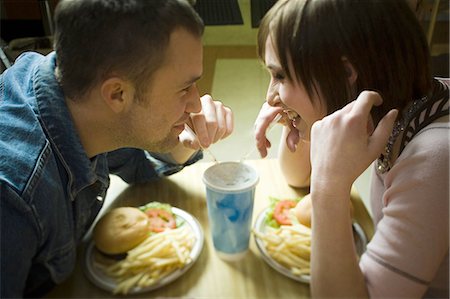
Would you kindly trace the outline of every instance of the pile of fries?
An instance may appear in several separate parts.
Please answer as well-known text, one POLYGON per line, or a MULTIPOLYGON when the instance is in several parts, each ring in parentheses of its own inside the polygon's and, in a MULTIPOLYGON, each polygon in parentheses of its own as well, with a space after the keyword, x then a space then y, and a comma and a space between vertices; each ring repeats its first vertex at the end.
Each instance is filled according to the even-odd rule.
POLYGON ((263 241, 267 252, 273 259, 291 271, 295 275, 310 275, 310 269, 311 237, 311 229, 299 223, 296 223, 292 225, 282 225, 280 228, 266 227, 265 232, 254 231, 254 234, 263 241))
POLYGON ((183 225, 175 229, 167 229, 160 233, 156 233, 151 235, 139 245, 128 252, 126 258, 109 265, 96 264, 103 272, 116 280, 115 294, 126 294, 135 287, 142 288, 147 287, 157 282, 162 278, 192 262, 190 255, 192 248, 196 241, 196 238, 189 225, 183 225))

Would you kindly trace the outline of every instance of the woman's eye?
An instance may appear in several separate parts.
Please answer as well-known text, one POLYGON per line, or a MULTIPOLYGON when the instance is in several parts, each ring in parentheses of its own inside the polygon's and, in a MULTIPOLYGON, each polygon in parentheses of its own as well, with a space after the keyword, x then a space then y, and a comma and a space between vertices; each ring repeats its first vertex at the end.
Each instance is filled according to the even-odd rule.
POLYGON ((285 79, 285 76, 284 75, 280 73, 276 73, 274 76, 274 78, 281 81, 285 79))
POLYGON ((274 79, 278 81, 283 81, 285 78, 284 74, 279 72, 276 72, 271 74, 274 79))

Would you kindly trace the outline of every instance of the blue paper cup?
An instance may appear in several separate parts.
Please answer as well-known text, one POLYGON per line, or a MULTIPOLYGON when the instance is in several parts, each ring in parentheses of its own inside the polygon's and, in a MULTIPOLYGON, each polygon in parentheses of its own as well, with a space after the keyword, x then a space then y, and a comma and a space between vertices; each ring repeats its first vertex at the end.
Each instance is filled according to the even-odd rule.
POLYGON ((225 260, 234 261, 241 259, 248 252, 251 230, 251 226, 255 188, 259 180, 257 172, 251 166, 237 162, 222 162, 209 167, 205 172, 203 176, 203 180, 206 186, 206 193, 207 205, 210 227, 214 246, 219 257, 225 260))

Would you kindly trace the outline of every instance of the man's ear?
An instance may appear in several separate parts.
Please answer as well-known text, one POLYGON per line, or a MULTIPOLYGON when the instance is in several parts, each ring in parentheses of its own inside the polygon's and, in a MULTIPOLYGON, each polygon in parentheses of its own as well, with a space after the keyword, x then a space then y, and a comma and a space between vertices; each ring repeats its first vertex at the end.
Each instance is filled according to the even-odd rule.
POLYGON ((134 99, 134 88, 132 84, 128 81, 126 81, 118 77, 111 77, 103 82, 101 86, 101 93, 103 101, 104 101, 110 109, 116 113, 119 113, 123 111, 131 104, 134 99))
POLYGON ((346 75, 350 86, 353 86, 355 83, 358 77, 358 74, 353 66, 346 57, 342 57, 342 61, 344 66, 346 75))

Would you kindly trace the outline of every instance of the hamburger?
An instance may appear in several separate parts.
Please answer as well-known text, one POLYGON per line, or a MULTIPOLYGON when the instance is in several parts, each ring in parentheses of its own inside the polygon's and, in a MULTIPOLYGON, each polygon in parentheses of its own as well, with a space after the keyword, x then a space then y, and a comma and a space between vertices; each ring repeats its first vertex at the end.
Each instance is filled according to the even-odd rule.
POLYGON ((93 237, 96 248, 101 252, 108 255, 119 255, 125 253, 134 248, 142 242, 153 233, 158 233, 168 229, 176 228, 176 221, 170 205, 157 202, 152 202, 142 207, 123 207, 115 208, 106 213, 96 224, 93 231, 93 237))
POLYGON ((294 208, 297 204, 300 198, 294 199, 280 199, 273 197, 269 197, 270 202, 270 206, 267 213, 266 218, 266 224, 271 227, 278 228, 282 225, 292 225, 292 219, 290 210, 294 208))
POLYGON ((93 233, 93 237, 96 247, 102 252, 109 255, 114 255, 124 253, 135 247, 146 239, 149 235, 149 219, 145 213, 137 208, 129 207, 120 207, 112 210, 107 213, 99 220, 94 229, 93 233))
POLYGON ((301 199, 295 207, 293 213, 294 211, 294 214, 297 218, 300 223, 310 228, 311 228, 311 223, 312 206, 310 193, 301 199))
MULTIPOLYGON (((312 213, 312 207, 311 194, 308 194, 302 198, 298 203, 293 210, 294 214, 300 223, 306 226, 311 228, 312 220, 311 221, 312 213)), ((350 200, 350 217, 353 218, 354 212, 354 210, 352 202, 350 200)))
MULTIPOLYGON (((271 205, 270 210, 267 215, 266 222, 270 227, 278 228, 282 225, 292 225, 293 220, 291 216, 291 212, 298 222, 303 225, 311 228, 312 222, 312 207, 311 194, 308 194, 302 198, 292 199, 278 199, 271 197, 271 205)), ((350 217, 353 218, 354 210, 352 203, 350 201, 350 217)))

